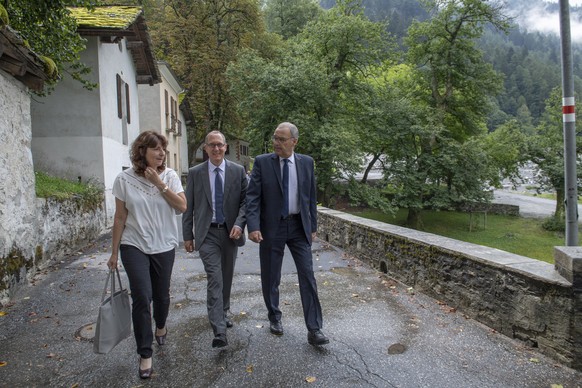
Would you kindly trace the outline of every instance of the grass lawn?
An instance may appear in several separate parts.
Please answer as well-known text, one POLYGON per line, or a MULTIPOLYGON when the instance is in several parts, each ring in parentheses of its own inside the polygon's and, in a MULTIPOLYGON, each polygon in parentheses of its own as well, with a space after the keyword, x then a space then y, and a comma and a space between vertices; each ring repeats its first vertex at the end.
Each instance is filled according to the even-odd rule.
MULTIPOLYGON (((553 246, 565 246, 565 238, 563 233, 545 231, 541 226, 543 220, 517 217, 488 214, 485 222, 484 216, 474 214, 472 220, 472 227, 469 229, 470 216, 466 213, 441 211, 423 211, 422 216, 424 227, 423 231, 463 241, 491 247, 554 264, 553 253, 553 246)), ((401 209, 395 217, 372 209, 351 209, 343 211, 366 218, 401 226, 405 226, 407 210, 401 209)))

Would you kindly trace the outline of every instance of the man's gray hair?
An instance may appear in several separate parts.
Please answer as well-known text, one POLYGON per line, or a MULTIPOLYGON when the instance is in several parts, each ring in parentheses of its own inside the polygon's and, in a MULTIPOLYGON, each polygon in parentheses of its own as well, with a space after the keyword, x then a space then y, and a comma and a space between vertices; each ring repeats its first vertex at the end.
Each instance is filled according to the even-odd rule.
POLYGON ((290 131, 291 137, 297 139, 299 138, 299 133, 298 128, 292 123, 288 122, 284 122, 280 124, 279 124, 277 128, 288 128, 290 131))
POLYGON ((206 135, 205 140, 205 144, 208 144, 208 140, 209 136, 214 135, 219 135, 222 137, 223 141, 223 143, 227 144, 226 140, 225 135, 221 132, 217 130, 213 130, 206 135))

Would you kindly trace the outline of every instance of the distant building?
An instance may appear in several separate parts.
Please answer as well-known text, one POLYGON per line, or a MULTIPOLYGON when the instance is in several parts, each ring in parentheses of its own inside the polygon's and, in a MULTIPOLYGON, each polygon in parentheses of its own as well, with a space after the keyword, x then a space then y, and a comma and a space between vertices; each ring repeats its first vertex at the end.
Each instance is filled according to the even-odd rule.
MULTIPOLYGON (((249 154, 249 142, 244 140, 238 139, 227 139, 228 148, 225 155, 226 159, 241 165, 246 168, 244 169, 249 172, 250 168, 252 159, 249 154)), ((203 145, 201 145, 196 152, 196 163, 200 163, 207 159, 204 154, 203 145)))

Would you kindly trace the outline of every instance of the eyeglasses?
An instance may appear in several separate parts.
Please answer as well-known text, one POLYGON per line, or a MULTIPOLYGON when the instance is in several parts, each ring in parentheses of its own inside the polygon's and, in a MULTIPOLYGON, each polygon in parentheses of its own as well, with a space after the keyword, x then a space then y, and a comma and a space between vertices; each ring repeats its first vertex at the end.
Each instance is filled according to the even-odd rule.
POLYGON ((282 143, 283 143, 291 139, 291 137, 288 138, 280 137, 273 135, 271 138, 273 142, 282 143))
POLYGON ((221 148, 225 146, 225 143, 209 143, 211 144, 207 144, 205 145, 209 147, 210 148, 221 148))

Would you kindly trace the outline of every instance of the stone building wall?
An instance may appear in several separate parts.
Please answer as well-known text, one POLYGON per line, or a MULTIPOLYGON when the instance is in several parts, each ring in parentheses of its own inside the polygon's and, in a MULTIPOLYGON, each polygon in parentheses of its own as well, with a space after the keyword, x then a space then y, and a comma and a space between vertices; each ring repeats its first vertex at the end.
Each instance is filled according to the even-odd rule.
POLYGON ((105 218, 101 209, 86 210, 75 200, 60 202, 36 198, 34 169, 31 148, 32 135, 30 109, 30 94, 24 85, 13 77, 0 70, 0 157, 0 164, 2 171, 0 182, 0 304, 6 303, 15 289, 26 282, 38 269, 73 252, 103 232, 105 218))
MULTIPOLYGON (((582 289, 576 289, 573 284, 557 272, 554 265, 503 251, 366 219, 326 208, 319 208, 318 236, 362 260, 391 277, 458 310, 464 314, 488 326, 509 337, 522 340, 565 365, 582 370, 582 350, 579 346, 582 322, 580 297, 582 289)), ((577 267, 569 262, 566 267, 577 267)))
POLYGON ((0 148, 0 166, 2 166, 2 179, 0 179, 0 301, 6 297, 6 289, 23 278, 27 268, 33 267, 37 241, 35 182, 31 149, 31 139, 30 96, 25 86, 10 75, 0 70, 0 148))

